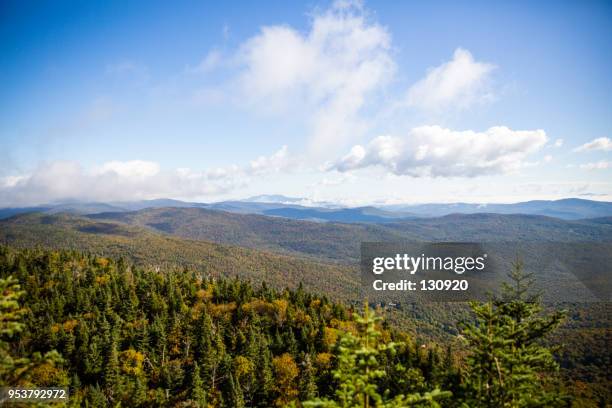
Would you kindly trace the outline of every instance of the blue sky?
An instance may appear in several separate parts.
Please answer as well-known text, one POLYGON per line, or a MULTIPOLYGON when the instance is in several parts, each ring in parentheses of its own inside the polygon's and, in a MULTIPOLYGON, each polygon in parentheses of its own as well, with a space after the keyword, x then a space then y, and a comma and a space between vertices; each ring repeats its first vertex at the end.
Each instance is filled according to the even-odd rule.
POLYGON ((378 203, 449 201, 506 202, 538 198, 578 197, 612 199, 612 77, 612 5, 608 2, 420 2, 245 2, 208 4, 204 2, 3 2, 0 6, 0 73, 4 79, 0 102, 0 205, 27 205, 69 199, 110 201, 165 197, 207 201, 277 193, 354 205, 378 203))

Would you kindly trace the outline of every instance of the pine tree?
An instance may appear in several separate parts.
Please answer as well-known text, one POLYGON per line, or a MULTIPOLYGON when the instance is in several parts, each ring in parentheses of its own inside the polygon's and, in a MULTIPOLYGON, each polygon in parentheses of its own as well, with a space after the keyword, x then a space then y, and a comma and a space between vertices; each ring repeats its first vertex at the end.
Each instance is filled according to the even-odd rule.
POLYGON ((142 406, 147 403, 147 383, 146 379, 141 377, 142 376, 138 376, 134 378, 133 390, 130 396, 131 401, 133 406, 142 406))
POLYGON ((290 327, 285 333, 284 349, 288 351, 292 356, 296 356, 298 352, 298 345, 293 331, 290 327))
POLYGON ((112 337, 112 342, 110 346, 110 351, 108 355, 104 372, 104 380, 107 391, 111 397, 118 385, 119 377, 119 357, 117 341, 115 334, 112 337))
POLYGON ((349 332, 345 333, 340 340, 338 360, 338 366, 333 375, 338 382, 335 400, 327 399, 320 399, 303 402, 304 407, 347 408, 395 408, 421 406, 439 406, 435 400, 447 397, 451 394, 437 390, 423 394, 399 394, 389 398, 387 393, 381 394, 378 389, 378 381, 387 374, 379 362, 379 354, 386 352, 393 352, 396 346, 394 343, 385 343, 380 341, 381 333, 377 327, 377 323, 381 320, 374 312, 369 309, 366 301, 364 316, 355 315, 355 322, 358 327, 358 334, 354 335, 349 332))
POLYGON ((34 353, 27 357, 18 357, 13 354, 11 343, 15 341, 15 337, 24 330, 25 326, 23 319, 26 310, 20 306, 19 299, 26 293, 20 289, 18 281, 14 278, 10 276, 5 279, 0 279, 0 385, 4 385, 8 384, 13 385, 37 368, 44 366, 51 370, 55 370, 55 365, 63 362, 61 356, 54 350, 47 352, 43 355, 39 352, 34 353))
POLYGON ((194 365, 194 370, 192 376, 191 389, 190 393, 191 397, 191 400, 195 403, 198 408, 203 408, 207 406, 206 399, 206 392, 204 388, 199 366, 196 361, 194 365))
POLYGON ((244 400, 241 388, 239 382, 235 379, 234 375, 230 373, 229 378, 229 401, 232 407, 237 408, 244 408, 244 400))
POLYGON ((85 406, 93 408, 103 408, 109 405, 106 397, 98 385, 97 383, 95 386, 88 388, 88 392, 85 401, 85 406))
POLYGON ((313 366, 311 357, 309 354, 305 354, 302 364, 302 367, 299 384, 299 396, 301 400, 309 400, 315 398, 317 393, 316 374, 313 366))
POLYGON ((26 359, 20 359, 15 357, 11 353, 10 341, 19 333, 23 330, 24 326, 22 321, 25 310, 20 306, 19 301, 23 294, 16 279, 11 276, 6 279, 0 279, 0 384, 5 385, 14 375, 17 368, 25 366, 29 361, 26 359))
POLYGON ((254 399, 262 402, 269 401, 274 387, 274 378, 272 370, 272 357, 269 346, 269 342, 265 335, 260 336, 259 349, 259 354, 256 363, 256 367, 258 375, 257 388, 254 399))
POLYGON ((563 397, 557 392, 545 386, 547 378, 545 374, 556 371, 558 367, 553 358, 551 350, 541 344, 541 340, 561 323, 564 316, 564 312, 555 312, 548 315, 541 315, 542 308, 539 294, 530 290, 533 284, 533 275, 523 273, 523 266, 521 262, 516 262, 509 276, 511 282, 502 284, 501 296, 485 303, 471 302, 471 308, 475 316, 475 323, 465 324, 463 333, 473 354, 467 360, 466 391, 466 403, 471 407, 532 407, 561 406, 565 403, 563 397))

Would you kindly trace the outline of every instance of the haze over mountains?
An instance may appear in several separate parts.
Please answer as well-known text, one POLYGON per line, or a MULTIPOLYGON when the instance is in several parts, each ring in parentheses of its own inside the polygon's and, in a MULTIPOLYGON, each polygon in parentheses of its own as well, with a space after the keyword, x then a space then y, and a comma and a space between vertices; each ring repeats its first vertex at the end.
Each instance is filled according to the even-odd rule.
POLYGON ((437 217, 453 214, 475 214, 480 213, 537 215, 569 220, 574 220, 612 216, 612 202, 606 202, 572 198, 551 201, 539 200, 508 204, 439 203, 423 204, 410 204, 352 207, 347 207, 327 202, 312 202, 306 199, 273 195, 263 195, 241 200, 206 203, 188 202, 170 199, 161 199, 125 202, 86 202, 70 201, 38 206, 0 209, 0 219, 9 217, 13 215, 30 212, 92 214, 136 211, 145 209, 170 207, 181 208, 198 208, 223 211, 242 214, 258 214, 300 220, 327 222, 360 223, 384 223, 410 219, 437 217))

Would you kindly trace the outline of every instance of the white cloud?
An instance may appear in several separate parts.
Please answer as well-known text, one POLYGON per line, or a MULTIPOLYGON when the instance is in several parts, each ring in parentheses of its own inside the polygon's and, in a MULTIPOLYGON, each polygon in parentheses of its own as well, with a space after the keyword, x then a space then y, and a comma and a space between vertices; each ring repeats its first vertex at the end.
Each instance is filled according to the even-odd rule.
POLYGON ((123 162, 119 161, 113 161, 107 162, 98 168, 94 170, 94 173, 100 175, 110 173, 114 173, 121 177, 141 179, 153 176, 160 172, 160 165, 154 162, 137 160, 127 161, 123 162))
POLYGON ((277 172, 288 168, 291 163, 291 158, 289 157, 287 145, 285 145, 277 152, 270 156, 261 156, 250 162, 249 169, 252 174, 259 174, 271 172, 277 172))
POLYGON ((455 108, 462 109, 467 108, 476 103, 490 99, 491 95, 487 86, 490 74, 495 67, 493 64, 475 61, 471 53, 467 50, 459 48, 454 52, 452 60, 430 70, 426 76, 408 89, 406 100, 408 106, 435 111, 448 108, 455 108))
POLYGON ((559 138, 560 139, 556 139, 553 144, 553 147, 558 148, 562 147, 564 142, 564 140, 559 138))
POLYGON ((238 82, 246 100, 251 104, 281 111, 288 106, 306 111, 310 118, 313 146, 339 145, 354 133, 361 131, 363 125, 357 118, 357 114, 364 106, 369 95, 391 79, 395 70, 395 64, 390 54, 391 37, 384 27, 369 21, 360 4, 351 2, 337 2, 331 9, 315 15, 306 33, 285 25, 263 27, 259 34, 243 43, 236 57, 241 69, 238 82))
POLYGON ((216 68, 222 64, 224 60, 222 55, 220 51, 213 49, 205 56, 197 66, 193 67, 188 67, 187 71, 191 73, 206 73, 216 68))
POLYGON ((579 166, 581 169, 590 170, 600 170, 605 169, 612 168, 612 162, 604 161, 600 161, 598 162, 597 162, 582 164, 579 166))
POLYGON ((8 176, 0 178, 0 189, 3 188, 10 188, 15 186, 16 185, 26 177, 24 176, 8 176))
POLYGON ((214 51, 208 54, 197 69, 206 70, 222 65, 228 68, 227 80, 214 92, 207 91, 198 93, 196 100, 208 102, 232 100, 248 109, 275 115, 297 115, 305 120, 311 148, 314 153, 335 154, 353 140, 362 138, 374 126, 374 121, 382 111, 387 112, 390 106, 407 105, 411 107, 427 109, 465 108, 491 97, 489 84, 494 65, 476 60, 468 50, 458 48, 450 61, 430 70, 427 76, 412 86, 406 94, 388 93, 386 87, 394 78, 397 66, 393 56, 392 38, 387 28, 373 20, 360 1, 335 1, 329 9, 313 13, 309 24, 304 31, 288 25, 263 26, 258 33, 240 44, 237 50, 224 58, 214 51), (219 96, 219 88, 226 94, 225 98, 219 96))
POLYGON ((313 186, 333 187, 355 182, 356 181, 356 177, 350 173, 345 173, 335 177, 325 177, 320 181, 313 186))
POLYGON ((138 160, 128 161, 113 161, 88 169, 84 168, 78 163, 70 161, 59 161, 43 164, 29 174, 5 177, 0 180, 0 206, 32 205, 71 199, 87 201, 123 201, 166 197, 195 198, 223 194, 244 186, 251 182, 253 177, 261 177, 287 170, 291 161, 285 146, 269 157, 262 156, 244 166, 230 166, 199 171, 183 168, 172 170, 162 170, 158 163, 138 160))
POLYGON ((612 139, 605 137, 600 137, 582 145, 574 149, 575 152, 580 152, 596 150, 608 151, 612 151, 612 139))
POLYGON ((515 131, 503 126, 492 127, 483 132, 467 131, 456 131, 436 126, 423 126, 412 129, 407 137, 380 136, 371 141, 366 147, 359 145, 354 146, 348 154, 336 162, 328 166, 327 170, 336 170, 342 172, 374 166, 379 166, 396 175, 407 175, 415 177, 473 177, 482 175, 503 174, 515 171, 527 165, 524 159, 544 146, 548 139, 544 130, 515 131))

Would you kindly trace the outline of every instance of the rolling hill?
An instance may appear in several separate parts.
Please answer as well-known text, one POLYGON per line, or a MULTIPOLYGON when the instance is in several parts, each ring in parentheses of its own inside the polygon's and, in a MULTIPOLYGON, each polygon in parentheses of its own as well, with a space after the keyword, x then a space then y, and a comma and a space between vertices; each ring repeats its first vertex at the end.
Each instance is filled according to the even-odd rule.
POLYGON ((159 232, 186 238, 267 250, 288 254, 311 257, 327 260, 354 263, 359 259, 360 242, 429 241, 477 241, 582 242, 597 241, 612 242, 612 225, 594 220, 568 221, 542 216, 486 214, 451 215, 437 218, 405 220, 381 224, 361 223, 320 223, 251 214, 238 214, 199 208, 164 208, 160 209, 146 209, 134 212, 104 213, 88 216, 94 220, 105 220, 125 223, 130 225, 149 228, 159 232))
POLYGON ((212 276, 239 277, 257 282, 265 281, 274 286, 281 287, 296 287, 300 281, 307 288, 325 293, 335 293, 341 299, 354 301, 357 297, 359 281, 357 271, 350 267, 296 258, 255 250, 197 240, 192 240, 160 234, 144 228, 111 221, 94 220, 75 215, 63 214, 52 215, 36 213, 18 215, 0 222, 0 243, 8 244, 16 247, 33 247, 40 246, 53 249, 74 249, 116 258, 123 257, 142 265, 168 265, 192 268, 204 271, 212 276))
POLYGON ((288 254, 319 258, 331 261, 355 261, 358 257, 359 245, 361 241, 374 240, 400 240, 406 235, 399 231, 393 231, 374 224, 356 224, 322 223, 294 220, 278 217, 272 217, 254 214, 241 214, 198 208, 162 208, 128 212, 95 214, 87 217, 93 220, 105 220, 125 223, 131 225, 149 228, 162 233, 193 239, 267 250, 288 254))

